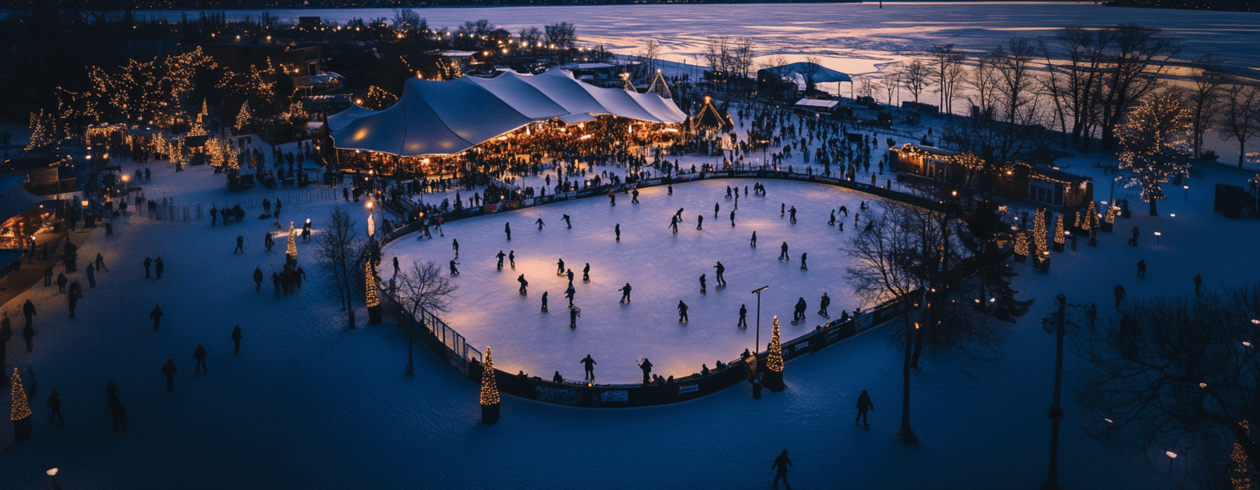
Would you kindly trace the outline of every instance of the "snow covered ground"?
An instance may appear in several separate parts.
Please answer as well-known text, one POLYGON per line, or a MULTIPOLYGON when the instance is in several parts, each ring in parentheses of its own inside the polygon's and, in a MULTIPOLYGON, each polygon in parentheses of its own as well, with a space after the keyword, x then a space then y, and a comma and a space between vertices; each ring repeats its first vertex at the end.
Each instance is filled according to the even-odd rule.
POLYGON ((453 222, 444 226, 445 238, 399 240, 382 250, 386 263, 396 255, 405 269, 412 260, 433 260, 444 269, 453 255, 451 240, 460 242, 459 290, 445 321, 479 349, 492 345, 497 367, 510 372, 522 371, 547 378, 557 369, 566 378, 578 379, 584 374, 578 361, 590 353, 599 364, 596 374, 601 383, 628 383, 642 379, 636 360, 647 356, 659 375, 681 377, 700 371, 702 362, 712 368, 718 358, 727 363, 754 345, 757 298, 748 292, 766 284, 772 288, 763 294, 761 346, 768 342, 771 317, 779 315, 784 341, 805 333, 828 320, 816 314, 822 292, 829 292, 832 317, 859 306, 843 276, 851 261, 839 248, 852 231, 861 200, 872 202, 870 195, 819 184, 766 181, 767 196, 741 197, 733 228, 729 216, 736 203, 724 197, 728 185, 752 188, 753 179, 731 179, 676 185, 672 197, 664 186, 643 189, 639 204, 630 204, 630 196, 619 194, 615 207, 602 198, 566 202, 453 222), (577 330, 571 330, 564 292, 568 279, 556 275, 558 258, 575 273, 575 304, 582 309, 577 330), (849 211, 843 232, 827 224, 830 213, 844 205, 849 211), (515 251, 517 269, 496 270, 496 253, 515 251), (793 305, 801 297, 806 299, 808 320, 791 326, 793 305), (722 261, 729 289, 717 291, 714 265, 722 261), (675 308, 680 300, 689 306, 689 323, 680 326, 675 308), (627 281, 633 288, 631 305, 619 305, 620 289, 627 281), (680 208, 685 208, 677 236, 668 229, 671 216, 680 208), (797 208, 798 224, 780 216, 780 204, 797 208), (736 328, 740 305, 748 307, 748 330, 736 328), (529 296, 519 296, 517 277, 523 273, 529 284, 529 296), (539 312, 542 292, 549 291, 549 313, 539 312), (782 242, 789 243, 790 260, 778 260, 782 242), (591 283, 582 283, 582 268, 591 265, 591 283), (708 293, 699 293, 699 275, 706 274, 708 293), (808 253, 808 271, 800 270, 800 254, 808 253), (514 231, 510 242, 502 230, 508 222, 514 231), (758 248, 748 246, 752 232, 757 231, 758 248), (560 216, 571 215, 573 228, 568 230, 560 216), (703 230, 696 230, 697 215, 704 216, 703 230), (620 224, 621 242, 615 240, 614 228, 620 224), (546 225, 541 231, 534 223, 541 217, 546 225), (714 204, 721 206, 715 220, 714 204))
MULTIPOLYGON (((59 465, 63 488, 394 487, 453 488, 628 488, 657 487, 740 488, 765 486, 772 475, 768 465, 781 448, 788 448, 795 464, 791 475, 795 488, 1009 488, 1038 486, 1045 478, 1054 345, 1038 321, 1053 309, 1053 296, 1064 292, 1072 303, 1097 302, 1105 318, 1114 284, 1124 284, 1131 299, 1192 291, 1191 275, 1201 273, 1209 286, 1252 282, 1259 259, 1249 249, 1260 233, 1251 221, 1231 221, 1211 212, 1211 183, 1236 183, 1247 175, 1219 166, 1203 166, 1195 170, 1188 199, 1173 192, 1157 219, 1138 212, 1101 237, 1099 247, 1056 254, 1051 274, 1037 274, 1024 264, 1014 286, 1038 301, 1029 315, 1008 328, 1005 343, 978 358, 932 355, 914 376, 913 419, 922 444, 909 448, 896 439, 901 364, 885 330, 876 330, 786 365, 787 391, 753 401, 746 384, 682 405, 626 410, 580 410, 504 397, 503 420, 492 428, 478 423, 477 387, 434 356, 418 349, 416 377, 405 377, 406 349, 392 325, 346 330, 343 316, 321 293, 325 284, 311 265, 312 243, 299 242, 299 260, 311 275, 302 292, 279 298, 249 289, 254 266, 268 271, 282 263, 280 252, 264 253, 259 236, 272 227, 268 219, 211 228, 206 220, 185 223, 157 222, 134 216, 117 220, 112 238, 97 230, 80 253, 85 258, 101 251, 112 271, 98 275, 99 287, 86 290, 76 320, 67 319, 64 297, 38 286, 3 306, 12 314, 28 297, 40 307, 34 353, 25 353, 19 341, 8 344, 9 366, 33 367, 41 389, 32 404, 37 422, 33 440, 13 445, 10 425, 0 425, 0 470, 7 488, 48 488, 43 469, 59 465), (131 416, 128 434, 112 435, 105 414, 104 385, 116 379, 131 416), (857 393, 870 389, 876 406, 870 432, 848 422, 857 393), (67 427, 44 426, 43 399, 54 385, 62 392, 67 427), (168 266, 163 280, 144 279, 140 262, 146 254, 161 255, 168 266), (1139 249, 1124 246, 1125 231, 1134 225, 1164 234, 1158 246, 1148 233, 1139 249), (165 393, 159 369, 169 357, 180 366, 175 393, 165 393), (204 343, 213 374, 192 375, 192 350, 204 343), (237 322, 245 329, 242 354, 232 358, 229 334, 237 322), (167 313, 161 332, 153 332, 147 314, 155 303, 167 313), (1135 280, 1133 264, 1143 257, 1149 265, 1146 281, 1135 280), (246 254, 231 254, 236 235, 247 236, 246 254)), ((1067 395, 1068 420, 1063 429, 1060 469, 1064 488, 1170 488, 1165 461, 1133 461, 1085 436, 1067 395)), ((283 220, 312 218, 317 232, 336 203, 299 203, 283 190, 230 194, 206 167, 177 174, 154 164, 154 186, 165 185, 212 200, 279 194, 287 201, 283 220)), ((524 222, 513 238, 541 252, 552 234, 589 233, 591 242, 610 239, 609 227, 580 222, 570 233, 555 219, 568 208, 576 216, 635 213, 624 198, 611 210, 602 198, 518 213, 544 212, 549 226, 540 236, 524 222)), ((663 235, 664 199, 651 191, 640 206, 648 231, 623 227, 623 240, 688 243, 708 249, 697 231, 683 227, 678 238, 663 235)), ((492 266, 491 257, 471 252, 501 239, 497 216, 484 236, 467 242, 464 282, 492 266)), ((769 229, 785 227, 772 212, 741 198, 742 217, 731 240, 736 250, 753 219, 769 220, 769 229)), ((652 295, 696 294, 689 269, 677 285, 636 287, 636 315, 652 295)), ((803 219, 797 228, 819 227, 812 243, 825 243, 835 231, 818 226, 818 211, 833 203, 795 199, 803 219)), ((718 181, 675 186, 675 199, 705 203, 717 198, 718 181)), ((771 238, 762 234, 757 266, 782 274, 798 274, 794 264, 776 272, 771 238)), ((697 262, 709 254, 671 245, 659 255, 685 254, 678 264, 697 262)), ((524 261, 539 260, 540 284, 553 284, 551 254, 536 259, 531 252, 524 261)), ((576 333, 555 324, 557 334, 585 337, 601 328, 586 317, 576 333)), ((693 328, 700 327, 707 303, 725 300, 712 290, 693 312, 693 328)), ((731 262, 731 294, 742 293, 747 272, 731 262)), ((582 305, 612 303, 614 293, 590 293, 578 295, 582 305)), ((825 252, 811 251, 811 276, 828 268, 825 252)), ((769 204, 795 189, 770 181, 769 204)), ((405 245, 447 255, 445 242, 405 245)), ((632 352, 600 367, 611 376, 618 359, 627 363, 644 354, 632 352)), ((823 198, 846 202, 859 197, 825 189, 823 198)), ((472 220, 447 227, 453 234, 483 226, 472 220)), ((598 281, 612 281, 603 264, 592 257, 598 281)), ((663 328, 678 328, 667 313, 645 312, 665 317, 663 328)), ((783 304, 768 300, 764 317, 783 304)), ((7 410, 8 397, 0 394, 0 411, 7 410)), ((837 289, 836 307, 848 306, 837 289)), ((575 246, 557 237, 555 247, 575 246)), ((1175 479, 1186 471, 1179 459, 1175 479)))

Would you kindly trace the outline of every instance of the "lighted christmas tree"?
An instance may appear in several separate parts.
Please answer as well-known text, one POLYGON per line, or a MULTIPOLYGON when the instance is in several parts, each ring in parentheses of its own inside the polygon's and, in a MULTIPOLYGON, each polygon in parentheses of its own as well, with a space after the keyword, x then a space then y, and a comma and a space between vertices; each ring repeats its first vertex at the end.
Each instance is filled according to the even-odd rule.
POLYGON ((14 368, 10 378, 11 392, 11 418, 14 428, 15 440, 19 442, 27 440, 31 435, 33 428, 31 419, 32 415, 22 381, 18 373, 18 369, 14 368))
POLYGON ((31 152, 45 149, 51 146, 56 142, 54 134, 56 129, 56 119, 50 114, 46 114, 42 109, 37 113, 30 113, 29 126, 32 132, 28 145, 25 147, 25 151, 31 152))
POLYGON ((780 373, 783 371, 784 365, 782 354, 779 329, 779 321, 776 315, 773 320, 772 333, 772 337, 768 348, 767 361, 767 369, 773 372, 780 373))
POLYGON ((491 348, 487 345, 483 367, 481 381, 480 404, 484 406, 498 405, 500 402, 500 395, 496 383, 491 348))
POLYGON ((1044 210, 1037 210, 1033 230, 1033 236, 1036 247, 1035 253, 1040 253, 1047 250, 1046 241, 1047 227, 1046 227, 1044 210))
POLYGON ((1065 243, 1065 229, 1063 217, 1061 214, 1060 216, 1056 217, 1056 226, 1054 238, 1054 243, 1061 246, 1065 243))
POLYGON ((1087 211, 1086 222, 1084 228, 1089 229, 1097 228, 1099 226, 1097 209, 1095 205, 1094 201, 1091 200, 1088 207, 1087 211))
POLYGON ((1114 224, 1115 220, 1116 212, 1117 207, 1109 205, 1105 217, 1104 222, 1108 224, 1114 224))
POLYGON ((288 235, 288 239, 286 249, 286 256, 291 260, 296 260, 298 253, 295 240, 296 234, 294 227, 294 224, 291 220, 288 235))
POLYGON ((1166 198, 1162 186, 1176 175, 1188 173, 1190 166, 1188 146, 1184 144, 1184 139, 1191 128, 1192 117, 1181 96, 1174 90, 1142 97, 1141 103, 1127 112, 1124 120, 1116 126, 1115 133, 1120 145, 1119 167, 1131 171, 1126 187, 1140 187, 1142 200, 1149 202, 1151 216, 1157 215, 1156 204, 1158 200, 1166 198))
POLYGON ((378 289, 378 281, 374 270, 370 262, 365 262, 364 266, 365 282, 365 303, 368 308, 372 308, 380 305, 378 289))
MULTIPOLYGON (((1248 457, 1246 452, 1240 443, 1235 442, 1231 452, 1231 460, 1233 464, 1230 477, 1231 483, 1231 487, 1236 490, 1250 490, 1253 488, 1250 477, 1248 457)), ((1249 435, 1249 425, 1248 421, 1244 420, 1239 423, 1244 433, 1249 435)))
POLYGON ((480 404, 482 412, 482 422, 488 425, 492 425, 497 422, 500 416, 500 396, 496 382, 491 349, 488 345, 486 348, 481 379, 480 404))
POLYGON ((1029 255, 1029 246, 1027 234, 1023 232, 1017 232, 1016 235, 1014 245, 1014 252, 1016 255, 1025 256, 1029 255))
POLYGON ((240 110, 236 118, 236 129, 239 131, 250 123, 253 117, 250 110, 248 99, 242 105, 240 110))

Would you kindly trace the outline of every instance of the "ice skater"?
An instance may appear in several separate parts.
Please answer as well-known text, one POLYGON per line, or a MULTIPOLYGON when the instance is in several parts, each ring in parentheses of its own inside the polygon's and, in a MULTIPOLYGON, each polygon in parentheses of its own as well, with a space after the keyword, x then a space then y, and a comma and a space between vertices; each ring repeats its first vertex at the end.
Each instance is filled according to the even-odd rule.
POLYGON ((504 258, 507 256, 501 250, 496 254, 497 260, 497 264, 496 266, 498 271, 502 271, 504 263, 504 258))
POLYGON ((700 291, 701 293, 705 293, 707 292, 706 287, 706 276, 707 275, 703 274, 699 277, 700 287, 700 291))
POLYGON ((456 276, 460 274, 456 266, 460 264, 453 259, 449 261, 449 268, 451 276, 456 276))
POLYGON ((839 212, 845 216, 846 217, 848 217, 849 213, 846 206, 842 205, 839 208, 839 212))
POLYGON ((731 211, 730 214, 730 222, 732 227, 735 227, 735 211, 731 211))
POLYGON ((615 241, 619 243, 620 239, 620 233, 621 235, 619 223, 615 225, 614 229, 615 235, 615 241))
POLYGON ((593 381, 594 377, 593 372, 593 368, 597 363, 589 354, 583 359, 579 363, 584 365, 585 371, 585 380, 589 381, 593 381))
POLYGON ((564 262, 562 258, 561 257, 558 261, 558 266, 557 275, 563 275, 565 271, 565 267, 564 262))
POLYGON ((622 296, 619 302, 621 304, 628 304, 631 302, 630 295, 632 289, 630 283, 627 282, 620 290, 622 292, 622 296))
POLYGON ((703 215, 697 215, 698 219, 697 228, 695 229, 699 230, 702 230, 703 219, 703 215))
POLYGON ((683 215, 684 208, 680 207, 678 211, 674 214, 680 222, 683 218, 682 213, 683 215))
POLYGON ((565 275, 567 276, 568 282, 571 286, 572 285, 574 277, 574 273, 571 268, 566 271, 565 275))
POLYGON ((780 260, 790 260, 788 253, 789 247, 785 240, 781 246, 781 253, 779 257, 780 260))
POLYGON ((459 255, 459 243, 457 239, 453 239, 452 242, 452 247, 455 253, 455 258, 458 259, 459 255))
POLYGON ((792 490, 787 478, 788 468, 792 463, 788 457, 788 453, 786 449, 784 449, 781 454, 777 457, 772 465, 771 469, 776 471, 776 475, 772 483, 772 487, 777 489, 777 484, 780 478, 782 479, 787 489, 788 490, 792 490))
POLYGON ((517 280, 520 284, 519 293, 521 295, 527 295, 527 289, 528 283, 522 273, 517 280))
POLYGON ((719 203, 715 203, 714 210, 714 215, 713 219, 717 219, 719 212, 720 208, 720 204, 719 203))
POLYGON ((562 220, 566 223, 567 229, 571 229, 571 219, 569 215, 565 214, 562 215, 562 220))
POLYGON ((741 328, 746 329, 747 325, 746 319, 747 311, 746 305, 742 304, 739 310, 739 319, 737 324, 737 328, 741 328))
POLYGON ((1145 280, 1146 263, 1143 258, 1137 264, 1137 278, 1145 280))
POLYGON ((826 318, 829 318, 828 308, 831 301, 827 293, 828 292, 824 292, 820 300, 820 309, 818 314, 826 318))
POLYGON ((514 250, 513 250, 509 252, 508 256, 509 262, 511 269, 515 270, 516 269, 514 253, 514 250))
POLYGON ((541 298, 541 311, 545 313, 548 312, 548 292, 544 291, 541 298))
POLYGON ((568 302, 570 308, 572 308, 574 304, 575 289, 571 283, 565 291, 564 295, 568 302))
POLYGON ((545 224, 541 218, 541 217, 536 220, 535 224, 537 224, 538 228, 540 232, 543 228, 545 224))
POLYGON ((677 308, 679 315, 679 323, 689 323, 688 311, 689 307, 681 299, 678 304, 677 308))
POLYGON ((786 207, 785 203, 781 203, 781 218, 785 216, 785 213, 786 207))
POLYGON ((832 209, 828 223, 829 226, 834 226, 836 222, 836 218, 834 209, 833 211, 832 209))
POLYGON ((750 242, 750 246, 754 248, 757 246, 757 240, 756 231, 754 230, 752 234, 750 242))
POLYGON ((570 328, 575 330, 576 326, 576 321, 580 316, 581 309, 579 307, 571 306, 570 309, 570 328))
POLYGON ((505 224, 505 232, 507 239, 507 240, 511 241, 511 235, 510 222, 506 223, 505 224))
POLYGON ((807 253, 802 253, 801 258, 801 264, 800 269, 803 270, 808 270, 807 265, 807 253))
POLYGON ((583 282, 590 282, 590 278, 589 274, 590 270, 590 265, 589 263, 585 263, 585 265, 583 269, 583 282))
POLYGON ((796 224, 797 220, 796 216, 797 212, 796 208, 793 205, 789 210, 789 220, 791 224, 796 224))
POLYGON ((857 405, 858 414, 855 418, 855 423, 861 422, 865 427, 869 428, 870 426, 867 420, 867 413, 873 410, 874 406, 868 394, 867 390, 863 390, 858 398, 857 405))
POLYGON ((801 321, 805 319, 805 312, 807 308, 807 305, 803 297, 800 297, 797 302, 794 309, 794 313, 792 322, 795 323, 801 321))
POLYGON ((640 193, 637 189, 633 189, 631 193, 632 197, 631 203, 634 204, 638 204, 639 202, 638 197, 640 193))
POLYGON ((675 216, 671 217, 671 222, 669 226, 667 227, 671 228, 673 233, 676 234, 678 233, 678 218, 675 214, 675 216))

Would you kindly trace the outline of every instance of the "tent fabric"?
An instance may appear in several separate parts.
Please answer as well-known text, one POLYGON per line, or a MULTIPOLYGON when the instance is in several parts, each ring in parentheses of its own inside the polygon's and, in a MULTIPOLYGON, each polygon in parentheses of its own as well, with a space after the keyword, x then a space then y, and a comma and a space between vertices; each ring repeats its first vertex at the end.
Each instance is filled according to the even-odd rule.
POLYGON ((0 178, 0 223, 4 222, 27 211, 43 202, 44 200, 28 192, 23 185, 26 178, 22 174, 0 178))
POLYGON ((574 79, 569 71, 553 69, 538 75, 525 75, 509 72, 492 79, 465 77, 446 82, 409 79, 405 85, 403 95, 395 105, 382 111, 372 112, 358 116, 347 111, 328 118, 337 148, 373 151, 408 156, 455 154, 533 122, 557 118, 567 122, 591 121, 594 115, 610 115, 656 123, 682 123, 687 117, 673 102, 654 93, 642 94, 616 89, 594 87, 574 79), (345 122, 339 118, 336 126, 333 121, 344 114, 353 120, 345 122))
POLYGON ((334 131, 339 130, 356 120, 369 115, 375 114, 380 111, 371 110, 355 104, 352 104, 350 108, 333 115, 327 117, 327 123, 329 130, 334 131))
POLYGON ((763 69, 767 72, 785 78, 790 78, 792 74, 798 74, 804 79, 808 79, 808 73, 811 69, 815 70, 813 74, 813 83, 843 82, 852 82, 851 77, 847 74, 830 69, 813 63, 805 62, 799 62, 775 67, 763 69))
POLYGON ((660 70, 658 70, 652 80, 646 92, 650 92, 655 93, 663 99, 672 99, 672 94, 669 88, 668 84, 660 70))

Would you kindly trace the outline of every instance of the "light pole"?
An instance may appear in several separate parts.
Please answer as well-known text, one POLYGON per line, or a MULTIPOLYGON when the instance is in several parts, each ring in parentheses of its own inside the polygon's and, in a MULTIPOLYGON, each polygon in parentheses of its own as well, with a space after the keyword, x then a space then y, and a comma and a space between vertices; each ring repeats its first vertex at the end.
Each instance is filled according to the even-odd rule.
POLYGON ((1166 455, 1170 458, 1169 471, 1168 477, 1171 479, 1173 478, 1173 467, 1175 460, 1178 456, 1178 454, 1172 451, 1166 451, 1166 455))
POLYGON ((1056 335, 1056 360, 1053 401, 1048 416, 1052 422, 1051 443, 1048 474, 1048 480, 1042 488, 1048 490, 1058 490, 1057 477, 1059 434, 1060 420, 1064 418, 1064 414, 1061 408, 1061 395, 1063 360, 1063 341, 1066 333, 1065 329, 1066 297, 1061 294, 1056 297, 1058 304, 1058 313, 1043 321, 1047 332, 1053 331, 1056 335), (1049 322, 1052 318, 1055 322, 1055 327, 1051 327, 1049 322))
POLYGON ((60 468, 54 467, 47 470, 46 469, 46 473, 52 480, 54 490, 61 490, 61 487, 58 485, 55 477, 59 471, 60 468))
POLYGON ((372 200, 367 200, 366 205, 369 210, 369 215, 367 223, 368 230, 368 234, 370 239, 374 239, 375 234, 374 217, 374 208, 375 202, 372 200))
POLYGON ((759 339, 760 317, 761 293, 769 288, 767 285, 751 291, 751 294, 756 294, 758 298, 757 303, 756 333, 755 342, 752 352, 754 359, 759 351, 759 339))

